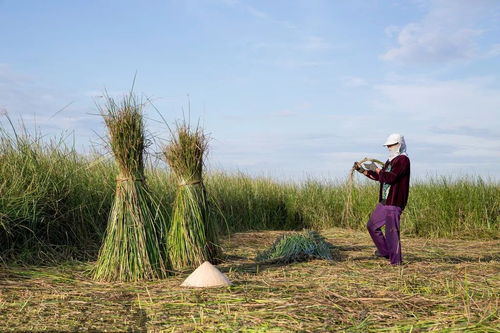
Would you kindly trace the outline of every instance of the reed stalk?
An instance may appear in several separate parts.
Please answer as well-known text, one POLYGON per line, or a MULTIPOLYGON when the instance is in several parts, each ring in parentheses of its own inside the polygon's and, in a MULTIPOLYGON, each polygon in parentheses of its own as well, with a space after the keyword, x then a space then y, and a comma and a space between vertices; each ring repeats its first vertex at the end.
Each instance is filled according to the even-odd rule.
MULTIPOLYGON (((343 210, 342 215, 342 226, 349 226, 351 221, 354 219, 355 215, 353 209, 353 193, 355 186, 354 177, 356 170, 353 166, 349 172, 347 179, 344 186, 344 190, 345 198, 343 210)), ((361 164, 369 161, 376 163, 381 167, 385 164, 379 160, 370 158, 364 158, 357 163, 361 164)))
POLYGON ((142 110, 144 105, 131 92, 118 103, 111 97, 107 96, 105 106, 99 108, 108 129, 109 141, 119 172, 116 181, 116 190, 115 197, 109 217, 106 233, 97 261, 93 270, 93 278, 97 280, 114 281, 131 281, 161 278, 166 275, 167 266, 163 256, 159 238, 164 230, 165 221, 161 212, 147 185, 144 172, 144 155, 147 144, 144 133, 142 110))
POLYGON ((169 145, 164 148, 164 156, 173 173, 178 186, 173 205, 173 210, 170 228, 168 235, 168 258, 174 269, 181 269, 200 265, 205 261, 215 262, 219 253, 218 238, 216 221, 211 217, 206 188, 203 181, 204 158, 207 152, 208 140, 200 127, 192 128, 185 122, 177 126, 176 133, 172 133, 172 139, 169 145))

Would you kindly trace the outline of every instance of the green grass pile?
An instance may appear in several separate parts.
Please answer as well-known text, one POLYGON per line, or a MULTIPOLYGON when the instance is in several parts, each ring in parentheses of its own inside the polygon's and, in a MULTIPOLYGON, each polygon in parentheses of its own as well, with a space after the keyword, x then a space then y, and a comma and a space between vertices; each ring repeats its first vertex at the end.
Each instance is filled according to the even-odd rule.
POLYGON ((116 190, 114 202, 109 217, 105 238, 93 271, 93 276, 95 280, 117 281, 131 281, 160 278, 165 275, 167 267, 163 255, 160 238, 165 226, 164 219, 157 204, 146 183, 144 171, 144 155, 146 144, 142 112, 143 103, 139 102, 131 92, 119 104, 111 97, 107 96, 105 107, 99 107, 108 129, 111 149, 115 158, 119 173, 116 179, 116 190))
POLYGON ((332 251, 332 245, 325 241, 325 240, 317 231, 303 230, 305 231, 282 235, 278 237, 269 249, 257 254, 256 261, 261 262, 286 264, 286 263, 306 261, 313 259, 318 259, 333 260, 332 251))
POLYGON ((200 265, 205 261, 215 262, 219 251, 216 221, 211 217, 206 189, 203 180, 204 159, 208 146, 208 140, 200 127, 191 128, 186 122, 178 125, 169 145, 164 148, 164 156, 175 177, 178 186, 173 205, 172 216, 168 237, 168 252, 169 260, 174 269, 181 269, 200 265))

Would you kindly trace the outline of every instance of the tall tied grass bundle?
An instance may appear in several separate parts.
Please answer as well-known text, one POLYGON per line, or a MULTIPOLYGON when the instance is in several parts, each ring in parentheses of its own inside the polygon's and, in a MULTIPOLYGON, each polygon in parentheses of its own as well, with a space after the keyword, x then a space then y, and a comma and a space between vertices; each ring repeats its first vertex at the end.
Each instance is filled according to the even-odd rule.
POLYGON ((294 262, 306 261, 312 259, 318 259, 333 260, 332 249, 332 245, 325 241, 325 240, 317 231, 305 230, 303 232, 297 233, 286 234, 278 237, 269 249, 258 254, 255 261, 270 263, 279 263, 284 264, 294 262))
POLYGON ((164 276, 167 268, 163 256, 159 238, 163 229, 164 219, 147 186, 144 174, 144 155, 146 143, 142 113, 144 104, 138 101, 132 92, 117 103, 112 97, 106 96, 105 107, 99 107, 108 129, 110 145, 120 173, 116 179, 116 190, 115 197, 109 217, 105 238, 100 250, 93 274, 94 279, 110 281, 131 281, 160 278, 164 276))
POLYGON ((169 260, 175 270, 199 265, 206 261, 214 261, 218 255, 219 248, 215 221, 210 216, 206 189, 203 182, 203 175, 204 159, 208 146, 208 140, 200 127, 192 128, 184 122, 178 125, 169 145, 164 148, 164 156, 177 181, 178 186, 174 202, 170 229, 168 235, 168 252, 169 260))
MULTIPOLYGON (((355 185, 354 181, 354 177, 356 170, 353 165, 350 171, 345 185, 345 196, 344 207, 342 215, 342 226, 349 226, 350 221, 354 218, 353 203, 353 190, 355 185)), ((373 162, 377 164, 380 168, 385 164, 379 160, 370 158, 364 158, 357 163, 361 164, 368 162, 373 162)))

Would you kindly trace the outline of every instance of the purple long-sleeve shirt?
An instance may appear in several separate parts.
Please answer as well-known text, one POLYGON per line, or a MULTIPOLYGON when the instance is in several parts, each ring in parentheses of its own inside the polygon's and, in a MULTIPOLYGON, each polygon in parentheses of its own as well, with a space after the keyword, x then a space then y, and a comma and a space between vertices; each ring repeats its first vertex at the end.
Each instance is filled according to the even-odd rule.
POLYGON ((382 202, 386 205, 400 206, 403 210, 407 204, 409 193, 410 169, 410 159, 405 155, 399 155, 391 161, 388 160, 378 175, 375 171, 368 170, 368 174, 371 178, 380 182, 379 198, 379 202, 382 202), (383 198, 384 184, 390 185, 387 197, 384 203, 383 198))

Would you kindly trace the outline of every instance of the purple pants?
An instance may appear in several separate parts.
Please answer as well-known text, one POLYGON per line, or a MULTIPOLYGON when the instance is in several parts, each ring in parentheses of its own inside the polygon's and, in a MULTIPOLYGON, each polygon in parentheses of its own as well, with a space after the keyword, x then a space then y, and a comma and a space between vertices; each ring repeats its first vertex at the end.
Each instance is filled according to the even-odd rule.
POLYGON ((397 206, 387 206, 379 203, 373 211, 367 224, 367 227, 373 241, 380 255, 389 257, 391 264, 401 264, 402 262, 400 235, 400 216, 402 212, 401 208, 397 206), (385 224, 385 238, 381 229, 385 224))

